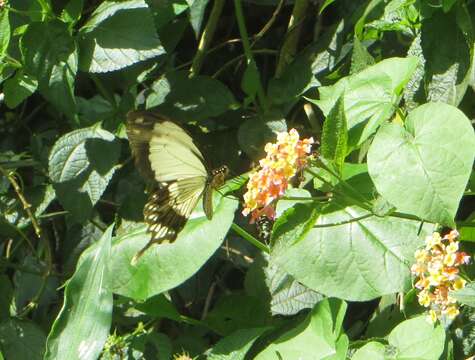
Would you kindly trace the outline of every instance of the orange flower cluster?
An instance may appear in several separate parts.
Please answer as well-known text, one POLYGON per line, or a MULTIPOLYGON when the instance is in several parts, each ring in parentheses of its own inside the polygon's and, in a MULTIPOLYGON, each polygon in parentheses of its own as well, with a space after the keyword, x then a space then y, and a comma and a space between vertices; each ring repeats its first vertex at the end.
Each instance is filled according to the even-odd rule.
POLYGON ((430 317, 433 322, 445 315, 450 319, 454 318, 460 313, 455 299, 448 292, 465 288, 466 281, 459 276, 459 271, 458 267, 463 264, 467 264, 470 260, 470 256, 463 252, 459 252, 459 241, 456 240, 460 234, 455 230, 453 230, 443 237, 437 232, 426 238, 426 245, 424 249, 417 250, 415 254, 416 262, 411 268, 411 272, 418 277, 415 287, 420 290, 418 296, 418 300, 421 305, 430 309, 430 317))
POLYGON ((311 146, 314 142, 313 138, 300 140, 297 130, 292 129, 288 132, 282 132, 278 134, 276 143, 267 143, 265 147, 266 157, 259 162, 260 167, 259 171, 253 172, 250 176, 247 186, 247 191, 244 196, 245 206, 243 213, 245 217, 251 212, 251 223, 261 216, 264 215, 271 219, 275 219, 275 212, 274 201, 285 194, 290 179, 307 164, 307 159, 311 151, 311 146))

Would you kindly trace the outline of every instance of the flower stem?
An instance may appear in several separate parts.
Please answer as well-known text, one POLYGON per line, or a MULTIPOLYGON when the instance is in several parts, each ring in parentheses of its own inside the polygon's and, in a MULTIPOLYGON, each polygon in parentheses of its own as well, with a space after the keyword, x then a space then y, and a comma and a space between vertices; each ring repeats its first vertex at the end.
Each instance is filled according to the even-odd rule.
POLYGON ((258 240, 238 225, 234 223, 232 223, 231 227, 235 232, 246 240, 250 243, 266 253, 270 253, 270 248, 258 240))

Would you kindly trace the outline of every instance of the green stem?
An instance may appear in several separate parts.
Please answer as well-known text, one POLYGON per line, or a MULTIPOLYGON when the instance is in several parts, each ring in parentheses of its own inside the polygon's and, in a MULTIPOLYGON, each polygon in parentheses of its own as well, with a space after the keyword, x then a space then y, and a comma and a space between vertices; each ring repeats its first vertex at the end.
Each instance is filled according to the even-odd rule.
POLYGON ((264 244, 255 238, 250 234, 235 223, 232 223, 231 227, 235 232, 246 240, 250 243, 266 253, 270 253, 270 249, 264 244))
POLYGON ((324 224, 314 225, 313 228, 321 228, 337 226, 346 224, 359 221, 370 217, 375 216, 372 214, 366 214, 361 216, 347 220, 341 221, 340 222, 324 224))
MULTIPOLYGON (((242 39, 244 52, 248 62, 247 66, 251 66, 253 65, 257 68, 252 52, 246 27, 242 7, 241 0, 234 0, 235 9, 236 17, 239 29, 240 34, 242 39)), ((259 71, 257 77, 257 96, 259 100, 261 106, 264 110, 266 113, 268 109, 268 105, 263 86, 261 81, 259 71)))
POLYGON ((320 201, 324 201, 330 199, 330 197, 326 196, 307 197, 291 196, 285 196, 280 199, 281 200, 299 200, 320 201))
POLYGON ((302 21, 307 14, 307 9, 309 4, 309 0, 295 0, 293 9, 291 17, 289 21, 286 37, 282 46, 280 53, 279 59, 276 70, 276 77, 279 78, 282 74, 285 68, 293 59, 295 55, 297 50, 298 42, 300 36, 301 26, 302 21))
POLYGON ((203 31, 197 51, 193 60, 192 65, 190 69, 190 77, 196 76, 200 71, 208 48, 214 36, 216 29, 217 24, 222 12, 224 6, 225 0, 215 0, 207 23, 203 31))

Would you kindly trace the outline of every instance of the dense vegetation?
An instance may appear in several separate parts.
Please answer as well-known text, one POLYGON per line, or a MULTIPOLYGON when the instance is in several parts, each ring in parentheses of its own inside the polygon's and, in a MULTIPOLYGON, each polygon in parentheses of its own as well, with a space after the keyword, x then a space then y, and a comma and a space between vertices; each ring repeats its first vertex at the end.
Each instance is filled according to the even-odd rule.
POLYGON ((475 151, 475 75, 474 56, 475 2, 471 0, 104 0, 0 0, 0 359, 260 359, 464 359, 475 355, 475 302, 473 247, 475 239, 474 184, 472 170, 475 151), (149 239, 142 212, 147 199, 146 182, 135 167, 126 132, 127 112, 143 109, 166 116, 186 128, 198 145, 211 169, 226 164, 231 174, 225 186, 214 193, 214 217, 206 219, 200 202, 173 244, 153 245, 136 264, 130 261, 149 239), (311 153, 270 205, 275 213, 254 222, 242 213, 248 178, 266 155, 266 144, 294 128, 302 139, 314 139, 311 153), (435 301, 442 295, 448 304, 435 301))

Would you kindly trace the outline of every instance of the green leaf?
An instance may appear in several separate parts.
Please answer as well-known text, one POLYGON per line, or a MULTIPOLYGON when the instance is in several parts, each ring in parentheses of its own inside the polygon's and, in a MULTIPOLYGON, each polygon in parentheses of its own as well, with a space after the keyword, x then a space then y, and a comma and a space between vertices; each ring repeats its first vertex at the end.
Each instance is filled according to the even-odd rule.
POLYGON ((351 65, 350 74, 354 74, 359 72, 365 69, 369 66, 374 65, 375 60, 368 51, 367 49, 358 38, 357 36, 354 36, 353 49, 351 60, 351 65))
POLYGON ((460 103, 466 91, 469 81, 473 66, 473 40, 465 34, 465 29, 461 29, 457 20, 463 11, 455 11, 445 14, 439 11, 431 17, 423 21, 421 29, 421 44, 423 52, 424 76, 424 81, 420 86, 424 86, 428 101, 441 101, 456 106, 460 103))
POLYGON ((271 78, 268 85, 268 97, 273 104, 279 105, 289 103, 291 104, 298 100, 299 97, 309 89, 320 85, 314 74, 315 69, 312 68, 312 60, 316 60, 313 56, 319 50, 311 48, 297 55, 294 61, 287 66, 279 78, 271 78))
POLYGON ((346 336, 342 331, 342 322, 347 306, 343 301, 335 299, 325 299, 316 305, 310 314, 296 327, 286 332, 255 357, 256 360, 274 360, 280 356, 281 359, 292 359, 311 360, 326 359, 331 356, 337 354, 337 343, 346 336))
POLYGON ((149 235, 145 233, 145 226, 122 236, 116 237, 113 243, 111 259, 111 270, 114 274, 111 286, 113 292, 138 300, 143 300, 178 286, 197 272, 212 255, 221 244, 232 222, 238 202, 224 196, 216 207, 212 220, 209 222, 202 211, 196 211, 179 234, 177 240, 171 244, 162 244, 153 246, 143 255, 135 266, 130 264, 132 257, 149 241, 149 235))
POLYGON ((111 245, 111 238, 113 226, 110 226, 99 241, 82 255, 79 261, 75 272, 66 285, 64 295, 64 304, 53 325, 47 340, 47 349, 44 359, 79 359, 83 360, 90 359, 97 359, 102 350, 108 335, 112 319, 113 296, 110 290, 106 287, 112 274, 109 268, 111 245))
POLYGON ((25 360, 42 360, 45 347, 45 336, 42 330, 35 324, 31 322, 14 319, 11 319, 0 324, 0 349, 3 355, 6 359, 25 360))
POLYGON ((94 12, 89 20, 80 30, 80 47, 81 51, 80 64, 81 70, 94 73, 118 70, 165 53, 164 49, 161 45, 156 32, 150 10, 146 2, 142 0, 129 0, 120 2, 110 1, 104 1, 94 12))
POLYGON ((240 329, 221 339, 211 350, 207 358, 209 360, 244 360, 246 354, 260 335, 270 328, 263 328, 240 329))
POLYGON ((35 79, 25 74, 21 71, 18 71, 13 78, 6 80, 4 84, 5 102, 8 107, 12 109, 16 107, 37 90, 38 83, 35 79))
POLYGON ((294 315, 306 308, 313 308, 316 303, 323 299, 322 295, 312 290, 301 284, 292 277, 282 270, 282 268, 274 263, 271 258, 270 262, 268 264, 264 269, 265 277, 265 281, 271 296, 271 300, 270 304, 272 315, 283 315, 287 316, 294 315))
POLYGON ((189 4, 189 20, 195 34, 196 38, 198 38, 200 34, 201 28, 205 13, 206 7, 209 1, 210 0, 186 0, 189 4))
POLYGON ((266 305, 261 302, 258 298, 252 296, 235 294, 223 295, 208 314, 205 320, 208 325, 215 332, 222 335, 229 335, 239 329, 263 327, 269 324, 270 320, 270 315, 266 310, 266 305))
POLYGON ((340 174, 341 174, 344 161, 347 154, 347 144, 348 140, 347 123, 344 110, 343 97, 340 97, 326 118, 324 123, 320 150, 323 157, 334 162, 340 174))
POLYGON ((465 288, 455 291, 451 292, 451 296, 455 298, 459 302, 463 304, 467 305, 471 307, 475 307, 475 283, 468 283, 465 287, 465 288))
POLYGON ((8 319, 10 315, 10 307, 12 300, 13 293, 13 289, 9 278, 6 275, 2 274, 0 276, 0 323, 8 319))
POLYGON ((354 360, 386 360, 385 354, 386 348, 383 344, 376 342, 370 342, 365 345, 356 351, 351 359, 354 360))
POLYGON ((64 135, 57 140, 50 153, 49 160, 49 175, 54 184, 55 190, 62 205, 80 222, 88 218, 93 207, 105 190, 117 167, 117 163, 120 152, 120 145, 112 134, 100 128, 94 126, 73 131, 64 135))
POLYGON ((423 237, 428 233, 430 226, 424 227, 420 236, 417 235, 420 226, 419 222, 389 217, 383 218, 372 216, 367 212, 357 207, 344 207, 331 205, 322 211, 313 228, 308 231, 303 239, 295 243, 291 240, 293 230, 298 237, 300 233, 299 222, 291 223, 282 231, 283 235, 273 238, 277 245, 273 250, 272 255, 277 263, 298 281, 304 285, 322 294, 356 301, 365 301, 387 294, 409 289, 411 285, 410 267, 414 260, 414 252, 423 242, 423 237), (369 216, 363 220, 362 216, 369 216))
POLYGON ((325 0, 325 2, 321 5, 320 9, 319 14, 322 14, 326 7, 327 7, 332 4, 332 3, 336 1, 337 0, 325 0))
POLYGON ((34 22, 29 24, 27 29, 22 38, 20 44, 25 66, 25 72, 38 80, 38 85, 40 93, 50 102, 71 119, 75 119, 76 105, 74 94, 74 88, 75 78, 77 71, 77 54, 75 41, 71 35, 66 24, 58 20, 48 22, 34 22))
POLYGON ((242 89, 245 93, 252 101, 256 96, 260 80, 259 77, 259 72, 255 62, 251 60, 248 64, 242 78, 241 85, 242 89))
POLYGON ((437 360, 444 350, 445 332, 441 324, 435 326, 428 321, 427 316, 423 315, 403 322, 396 327, 391 333, 388 338, 389 344, 397 349, 397 359, 437 360))
POLYGON ((265 156, 264 147, 267 142, 275 141, 276 137, 279 132, 287 131, 287 126, 285 120, 280 113, 271 113, 262 116, 257 115, 248 119, 239 127, 238 134, 238 141, 241 148, 253 159, 259 159, 265 156))
POLYGON ((335 85, 319 88, 320 100, 310 100, 322 109, 323 113, 327 116, 339 98, 343 95, 344 108, 349 132, 348 136, 349 150, 360 145, 386 120, 390 118, 399 102, 399 98, 403 88, 409 80, 417 65, 417 59, 413 57, 406 58, 392 58, 386 59, 358 73, 339 80, 335 85))
POLYGON ((470 175, 475 154, 475 135, 469 120, 460 110, 447 104, 439 103, 428 103, 417 108, 408 115, 404 127, 395 123, 385 125, 378 132, 368 152, 368 167, 370 175, 379 193, 400 211, 417 216, 422 219, 450 226, 454 225, 454 217, 470 175))
POLYGON ((2 9, 0 12, 0 61, 3 59, 6 54, 10 41, 11 32, 9 18, 9 11, 6 9, 2 9))
POLYGON ((73 25, 78 21, 80 20, 83 9, 84 4, 84 0, 70 0, 64 8, 61 14, 61 20, 72 25, 73 25))
POLYGON ((146 107, 149 108, 159 106, 159 111, 175 119, 185 122, 205 120, 211 117, 218 116, 235 107, 236 103, 233 95, 227 87, 219 81, 207 76, 197 76, 190 79, 187 72, 183 71, 169 73, 152 84, 152 91, 146 101, 146 107))
POLYGON ((148 299, 148 300, 135 306, 136 309, 141 311, 151 316, 159 318, 166 318, 177 321, 180 321, 180 315, 172 302, 168 300, 165 296, 161 294, 148 299))

